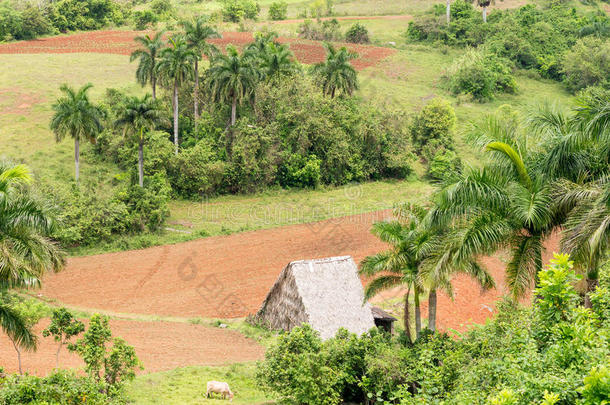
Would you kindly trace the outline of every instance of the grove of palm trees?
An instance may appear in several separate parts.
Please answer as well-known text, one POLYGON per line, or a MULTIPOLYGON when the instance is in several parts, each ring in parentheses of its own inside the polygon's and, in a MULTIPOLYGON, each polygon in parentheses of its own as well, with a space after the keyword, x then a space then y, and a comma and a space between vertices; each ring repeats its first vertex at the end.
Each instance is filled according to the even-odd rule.
POLYGON ((323 405, 502 404, 585 405, 610 403, 610 11, 604 0, 449 1, 217 0, 197 3, 175 0, 134 2, 61 0, 35 3, 6 0, 0 7, 0 74, 0 374, 0 404, 190 404, 207 403, 323 405))

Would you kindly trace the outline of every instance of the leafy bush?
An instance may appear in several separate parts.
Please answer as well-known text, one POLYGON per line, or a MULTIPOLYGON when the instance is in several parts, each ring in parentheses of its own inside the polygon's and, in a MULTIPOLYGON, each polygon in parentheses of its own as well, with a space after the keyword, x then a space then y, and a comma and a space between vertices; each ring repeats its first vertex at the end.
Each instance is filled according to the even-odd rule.
POLYGON ((320 169, 321 161, 314 155, 309 156, 306 158, 297 154, 292 154, 287 160, 284 166, 280 170, 280 184, 285 187, 297 187, 304 188, 308 187, 315 188, 319 185, 320 179, 320 169))
POLYGON ((287 12, 288 6, 286 2, 284 1, 278 1, 272 3, 269 8, 269 18, 272 20, 285 20, 287 17, 287 12))
POLYGON ((117 395, 111 398, 103 393, 103 384, 96 382, 93 378, 79 376, 74 371, 57 370, 45 377, 12 375, 3 380, 0 392, 0 403, 8 405, 37 404, 82 404, 85 397, 87 404, 96 405, 108 404, 113 400, 117 401, 121 399, 121 395, 117 395))
POLYGON ((260 12, 260 5, 253 0, 223 0, 222 11, 224 21, 239 22, 244 19, 250 19, 255 20, 260 12))
POLYGON ((170 182, 174 191, 185 197, 192 197, 202 195, 210 195, 216 193, 221 189, 226 169, 226 163, 220 160, 212 144, 204 140, 196 144, 194 147, 183 150, 180 154, 172 158, 169 173, 170 182))
POLYGON ((354 23, 346 32, 345 37, 347 42, 358 43, 368 43, 370 42, 368 29, 363 25, 359 23, 354 23))
POLYGON ((153 26, 158 22, 158 18, 156 14, 149 10, 138 10, 133 13, 133 19, 136 30, 144 30, 153 26))
POLYGON ((125 14, 119 5, 111 0, 59 0, 50 4, 47 10, 47 14, 54 27, 61 32, 66 32, 72 30, 94 30, 99 29, 111 23, 118 25, 122 24, 125 19, 125 14))
POLYGON ((151 9, 156 15, 163 16, 163 18, 169 17, 174 11, 174 7, 171 0, 153 0, 151 3, 151 9))
POLYGON ((610 89, 610 41, 590 37, 579 40, 571 50, 565 54, 562 64, 562 70, 565 75, 565 82, 571 91, 576 91, 591 86, 599 85, 610 89))
POLYGON ((454 142, 452 134, 456 123, 456 116, 454 111, 449 102, 440 98, 435 98, 425 105, 421 112, 414 117, 411 127, 411 134, 415 150, 427 160, 431 160, 435 156, 438 149, 452 149, 454 142))
POLYGON ((334 41, 341 40, 342 36, 340 30, 339 20, 333 19, 331 20, 326 20, 315 22, 311 20, 306 20, 299 25, 298 36, 301 38, 313 40, 334 41))
POLYGON ((28 5, 23 10, 18 10, 8 1, 0 2, 0 41, 21 40, 32 39, 45 34, 53 33, 54 29, 49 20, 40 9, 32 5, 28 5))
POLYGON ((471 96, 478 101, 483 101, 493 99, 496 92, 505 92, 514 93, 517 89, 517 85, 511 70, 508 60, 497 56, 494 54, 479 50, 470 49, 460 58, 451 65, 445 74, 444 79, 450 91, 456 94, 466 94, 471 96))
POLYGON ((95 313, 90 320, 89 325, 82 338, 75 343, 68 346, 70 350, 78 353, 82 358, 85 364, 85 370, 91 379, 102 387, 101 392, 107 395, 120 395, 124 382, 135 379, 135 370, 142 367, 133 347, 129 346, 122 338, 113 338, 108 322, 108 317, 95 313))
POLYGON ((462 168, 462 163, 460 158, 455 151, 442 148, 437 151, 429 162, 428 167, 428 175, 433 179, 442 181, 451 179, 460 173, 462 168))
POLYGON ((66 190, 55 189, 50 193, 56 205, 63 208, 57 213, 56 217, 60 225, 52 236, 66 246, 90 245, 97 242, 110 239, 114 235, 141 232, 145 230, 154 231, 159 229, 169 215, 167 203, 169 191, 163 176, 147 178, 143 189, 135 185, 119 189, 115 196, 105 197, 101 196, 93 186, 85 184, 78 189, 66 190))

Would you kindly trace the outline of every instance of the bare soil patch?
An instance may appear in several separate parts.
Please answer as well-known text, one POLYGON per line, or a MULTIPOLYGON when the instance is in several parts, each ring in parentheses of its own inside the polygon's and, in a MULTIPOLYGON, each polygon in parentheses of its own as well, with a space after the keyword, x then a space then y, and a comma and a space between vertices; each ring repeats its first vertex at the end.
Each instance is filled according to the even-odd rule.
POLYGON ((31 109, 33 105, 43 102, 44 100, 40 95, 28 92, 18 87, 12 87, 8 88, 0 88, 0 114, 27 114, 31 109))
MULTIPOLYGON (((93 31, 68 35, 43 38, 32 40, 0 44, 0 54, 71 53, 100 53, 128 55, 139 47, 133 40, 135 36, 144 34, 146 32, 130 31, 93 31)), ((296 57, 300 62, 308 64, 317 63, 323 61, 326 55, 322 42, 302 40, 291 38, 279 38, 280 42, 289 44, 296 57)), ((366 45, 342 44, 360 56, 352 62, 356 69, 363 69, 376 64, 380 61, 396 52, 394 49, 366 45)), ((223 49, 230 43, 240 48, 253 41, 252 33, 244 32, 224 32, 222 38, 209 41, 223 49)))
MULTIPOLYGON (((135 348, 137 354, 144 366, 143 373, 162 371, 193 365, 222 365, 237 362, 258 360, 264 356, 264 348, 251 339, 247 338, 235 331, 177 322, 143 322, 117 319, 109 322, 114 335, 123 338, 135 348)), ((40 337, 38 351, 22 353, 23 370, 32 374, 45 375, 55 367, 56 342, 50 337, 46 338, 40 337)), ((0 333, 0 363, 6 372, 18 372, 17 355, 6 335, 0 333)), ((60 354, 60 367, 65 368, 82 368, 84 364, 78 355, 71 353, 64 347, 60 354)), ((39 334, 48 324, 50 320, 44 319, 37 327, 39 334)))
MULTIPOLYGON (((202 239, 189 242, 135 251, 112 253, 94 256, 71 258, 63 272, 45 277, 41 295, 75 307, 106 310, 121 313, 151 314, 182 317, 231 318, 243 317, 256 311, 285 265, 294 260, 350 255, 359 263, 364 257, 384 249, 384 244, 370 233, 371 224, 390 216, 389 210, 335 219, 316 223, 291 226, 202 239)), ((466 277, 456 277, 454 281, 454 302, 441 293, 439 298, 438 321, 440 328, 464 330, 471 322, 482 322, 492 315, 495 301, 507 291, 504 276, 505 264, 497 257, 483 259, 497 281, 497 289, 482 293, 476 283, 466 277)), ((545 256, 545 261, 559 244, 555 236, 547 245, 550 249, 545 256)), ((398 290, 386 293, 380 299, 402 296, 402 292, 398 290)))

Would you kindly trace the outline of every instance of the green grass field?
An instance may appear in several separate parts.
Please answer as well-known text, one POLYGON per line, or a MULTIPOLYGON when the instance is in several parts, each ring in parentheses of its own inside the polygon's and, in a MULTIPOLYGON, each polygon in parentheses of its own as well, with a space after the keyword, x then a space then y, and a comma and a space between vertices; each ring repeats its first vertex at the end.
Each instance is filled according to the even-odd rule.
POLYGON ((249 405, 276 404, 259 389, 255 381, 256 367, 251 363, 238 363, 220 367, 191 367, 176 369, 171 371, 138 376, 135 381, 128 385, 127 391, 130 402, 136 405, 148 405, 159 404, 168 405, 229 403, 228 401, 217 398, 205 399, 206 381, 214 380, 228 382, 235 396, 232 403, 237 404, 249 405))

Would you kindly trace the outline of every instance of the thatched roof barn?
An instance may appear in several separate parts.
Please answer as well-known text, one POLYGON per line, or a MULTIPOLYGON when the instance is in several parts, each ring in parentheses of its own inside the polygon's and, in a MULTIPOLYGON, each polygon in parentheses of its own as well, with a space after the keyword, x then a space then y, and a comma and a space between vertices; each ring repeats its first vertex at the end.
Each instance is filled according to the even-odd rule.
POLYGON ((275 329, 289 330, 304 323, 308 323, 320 333, 323 340, 334 336, 339 328, 343 327, 351 332, 360 334, 369 330, 375 326, 370 304, 364 302, 364 294, 362 284, 358 276, 357 267, 350 256, 290 262, 279 276, 257 314, 257 318, 275 329))

